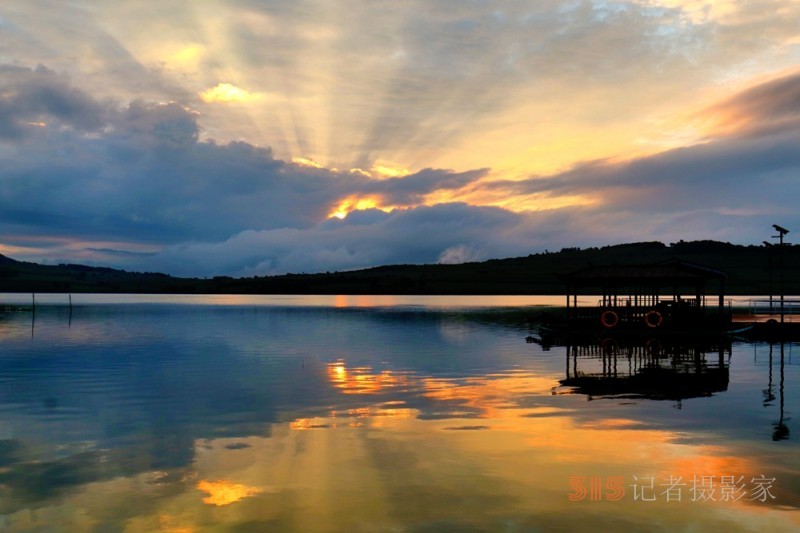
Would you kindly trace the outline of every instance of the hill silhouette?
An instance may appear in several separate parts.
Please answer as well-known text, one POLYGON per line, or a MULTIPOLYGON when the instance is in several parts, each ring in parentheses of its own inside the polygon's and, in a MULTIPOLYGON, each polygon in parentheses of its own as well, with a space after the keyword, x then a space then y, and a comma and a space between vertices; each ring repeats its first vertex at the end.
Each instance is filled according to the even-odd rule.
MULTIPOLYGON (((672 259, 678 259, 716 268, 728 272, 727 293, 733 295, 766 294, 779 291, 779 256, 777 247, 747 246, 706 240, 665 244, 660 242, 642 242, 590 248, 564 248, 557 252, 544 252, 521 257, 460 264, 390 265, 354 271, 309 274, 303 273, 237 278, 218 276, 210 279, 173 277, 162 273, 137 272, 72 264, 46 265, 19 261, 0 255, 0 292, 186 293, 289 294, 562 294, 563 286, 557 275, 591 265, 650 264, 672 259)), ((786 244, 783 250, 785 294, 800 294, 800 246, 786 244)))

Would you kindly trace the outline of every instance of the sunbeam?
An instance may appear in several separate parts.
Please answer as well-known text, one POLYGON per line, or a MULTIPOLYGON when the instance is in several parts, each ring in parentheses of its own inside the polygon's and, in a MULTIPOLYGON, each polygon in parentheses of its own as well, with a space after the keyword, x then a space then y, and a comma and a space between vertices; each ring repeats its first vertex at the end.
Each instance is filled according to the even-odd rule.
POLYGON ((274 272, 282 257, 297 270, 369 266, 387 261, 434 262, 449 250, 470 249, 470 256, 512 255, 576 244, 603 245, 625 239, 714 238, 743 243, 762 242, 761 227, 774 223, 769 213, 799 220, 796 207, 800 122, 797 115, 800 0, 702 2, 698 0, 544 1, 513 0, 456 2, 336 0, 274 0, 119 2, 7 0, 0 9, 0 207, 0 247, 21 257, 56 262, 88 259, 127 268, 172 268, 188 250, 230 250, 224 272, 274 272))

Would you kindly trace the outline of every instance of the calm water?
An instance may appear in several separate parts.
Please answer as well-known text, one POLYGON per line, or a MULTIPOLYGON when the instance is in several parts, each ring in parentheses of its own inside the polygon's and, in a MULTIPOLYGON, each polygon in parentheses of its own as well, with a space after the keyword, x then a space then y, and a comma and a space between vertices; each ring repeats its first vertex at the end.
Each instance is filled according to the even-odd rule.
MULTIPOLYGON (((800 525, 800 428, 795 421, 800 405, 800 345, 734 342, 699 346, 672 345, 667 339, 632 347, 612 338, 579 346, 542 346, 524 341, 529 332, 522 313, 508 311, 507 305, 561 304, 561 298, 399 297, 75 296, 71 312, 64 296, 37 296, 37 312, 0 310, 0 531, 182 532, 219 531, 459 531, 795 531, 800 525)), ((0 295, 0 302, 30 304, 30 296, 0 295)))

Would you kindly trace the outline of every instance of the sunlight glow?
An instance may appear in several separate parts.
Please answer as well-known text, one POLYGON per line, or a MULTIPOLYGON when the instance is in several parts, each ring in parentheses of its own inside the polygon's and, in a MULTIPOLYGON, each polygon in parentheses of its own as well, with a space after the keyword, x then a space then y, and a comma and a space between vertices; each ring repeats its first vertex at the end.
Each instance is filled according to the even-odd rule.
POLYGON ((390 401, 375 406, 361 407, 338 411, 332 409, 326 417, 297 418, 289 423, 289 428, 294 431, 302 431, 326 429, 349 429, 366 427, 373 428, 385 428, 404 420, 415 419, 419 414, 418 410, 406 407, 403 401, 390 401))
POLYGON ((410 170, 399 165, 380 162, 377 162, 369 167, 369 171, 362 168, 351 168, 348 172, 368 177, 378 179, 382 179, 400 177, 404 177, 410 174, 410 170))
POLYGON ((410 170, 403 168, 396 168, 396 167, 378 164, 375 164, 370 168, 372 175, 379 174, 375 177, 402 177, 410 174, 410 170))
POLYGON ((162 513, 158 515, 158 522, 159 530, 163 533, 194 533, 196 530, 191 526, 183 525, 180 518, 166 513, 162 513))
POLYGON ((329 382, 346 394, 373 394, 387 388, 405 386, 408 382, 408 377, 386 370, 377 373, 373 371, 371 367, 357 367, 348 369, 343 361, 329 362, 327 371, 329 382))
POLYGON ((317 417, 312 418, 299 418, 289 423, 290 430, 301 431, 313 429, 328 428, 336 429, 337 425, 328 423, 326 419, 317 417))
POLYGON ((203 502, 208 505, 223 506, 228 505, 262 492, 260 489, 239 484, 224 480, 210 481, 202 480, 197 483, 197 489, 201 491, 205 492, 209 495, 203 498, 203 502))
POLYGON ((576 207, 597 205, 601 201, 599 197, 586 195, 553 195, 546 193, 538 193, 527 195, 514 195, 501 188, 493 189, 478 187, 474 190, 463 193, 459 191, 437 191, 425 196, 424 205, 433 205, 446 202, 464 202, 474 205, 482 205, 503 208, 514 212, 554 210, 569 207, 576 207))
POLYGON ((27 254, 34 254, 40 251, 40 250, 34 247, 19 246, 13 245, 8 245, 0 243, 0 254, 10 256, 23 257, 23 258, 27 256, 27 254))
MULTIPOLYGON (((377 21, 370 7, 353 5, 346 19, 331 15, 338 10, 326 7, 324 17, 309 17, 301 10, 264 10, 246 7, 230 8, 218 2, 194 4, 174 34, 163 31, 169 26, 165 16, 154 22, 155 34, 129 23, 142 11, 134 7, 97 9, 97 16, 133 58, 148 68, 180 71, 173 84, 187 84, 205 103, 259 103, 233 114, 223 107, 203 110, 204 132, 216 140, 240 139, 272 148, 276 157, 315 167, 351 169, 378 179, 400 177, 424 168, 470 169, 489 167, 509 178, 552 175, 586 161, 623 157, 630 159, 695 142, 685 129, 663 135, 654 120, 668 119, 696 106, 698 97, 714 99, 731 91, 729 82, 759 80, 775 66, 787 68, 794 64, 797 33, 781 26, 765 32, 769 19, 762 20, 755 10, 736 0, 635 0, 623 4, 593 3, 589 9, 599 13, 625 6, 634 27, 627 29, 609 20, 609 31, 644 33, 671 55, 685 47, 686 51, 655 69, 646 51, 625 59, 631 79, 624 92, 617 90, 613 68, 617 40, 598 39, 596 83, 580 85, 547 69, 550 61, 535 48, 518 55, 545 62, 542 76, 525 81, 524 57, 510 57, 506 43, 526 43, 525 24, 509 26, 503 42, 482 39, 480 33, 464 32, 465 43, 476 46, 472 60, 449 48, 433 48, 425 62, 411 42, 381 36, 402 34, 404 7, 377 21), (723 22, 743 32, 741 49, 723 39, 706 42, 704 26, 723 22), (463 76, 460 91, 442 83, 430 65, 448 65, 463 76), (485 83, 483 66, 495 60, 506 60, 516 75, 494 73, 494 83, 485 83), (750 61, 730 61, 734 57, 750 58, 746 38, 760 28, 764 33, 764 52, 755 52, 750 61), (372 32, 354 31, 359 25, 343 23, 350 19, 376 21, 372 32), (650 19, 664 20, 664 33, 646 33, 650 19), (715 74, 705 83, 698 76, 712 57, 715 74), (294 46, 282 46, 287 26, 292 28, 294 46), (412 72, 414 83, 396 83, 412 72), (680 99, 665 98, 664 94, 682 94, 680 99), (245 41, 253 47, 242 56, 245 41), (562 97, 567 105, 553 105, 562 97), (161 37, 153 42, 150 33, 161 37)), ((775 6, 790 18, 795 0, 785 0, 775 6)), ((571 49, 567 37, 564 49, 552 49, 554 62, 571 49)), ((519 209, 540 210, 547 201, 537 202, 519 209)), ((558 207, 590 204, 570 199, 558 207)), ((483 202, 474 194, 475 205, 498 205, 483 202)))
POLYGON ((334 218, 344 219, 350 212, 358 210, 375 209, 379 209, 386 212, 390 212, 394 209, 390 207, 380 206, 380 197, 376 196, 359 197, 355 196, 350 196, 343 200, 332 210, 328 213, 327 218, 334 218))
POLYGON ((207 103, 218 103, 247 102, 257 100, 263 97, 263 93, 254 93, 240 88, 228 83, 220 83, 214 87, 199 93, 202 100, 207 103))
POLYGON ((308 167, 314 168, 318 168, 322 169, 324 166, 310 159, 299 157, 292 158, 292 162, 298 165, 308 167))
POLYGON ((196 69, 199 61, 201 59, 203 52, 203 46, 196 44, 180 47, 180 48, 167 56, 167 64, 183 69, 196 69))
POLYGON ((489 418, 518 421, 517 414, 509 407, 514 407, 513 399, 522 392, 527 393, 550 394, 554 387, 554 380, 550 377, 518 373, 492 379, 478 378, 472 378, 464 380, 451 380, 436 378, 426 378, 422 380, 423 396, 430 399, 451 403, 470 412, 477 418, 489 418))

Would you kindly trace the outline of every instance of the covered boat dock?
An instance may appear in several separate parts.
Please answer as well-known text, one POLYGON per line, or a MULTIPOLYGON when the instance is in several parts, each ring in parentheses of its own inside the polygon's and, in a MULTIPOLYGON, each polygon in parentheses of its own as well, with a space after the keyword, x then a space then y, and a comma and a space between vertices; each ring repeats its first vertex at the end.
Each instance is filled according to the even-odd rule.
POLYGON ((723 331, 729 328, 731 323, 731 306, 725 299, 725 282, 728 274, 719 270, 679 260, 672 260, 650 265, 627 265, 591 266, 560 276, 566 287, 566 325, 571 329, 629 330, 656 331, 723 331), (600 297, 595 305, 579 305, 580 295, 600 297))

